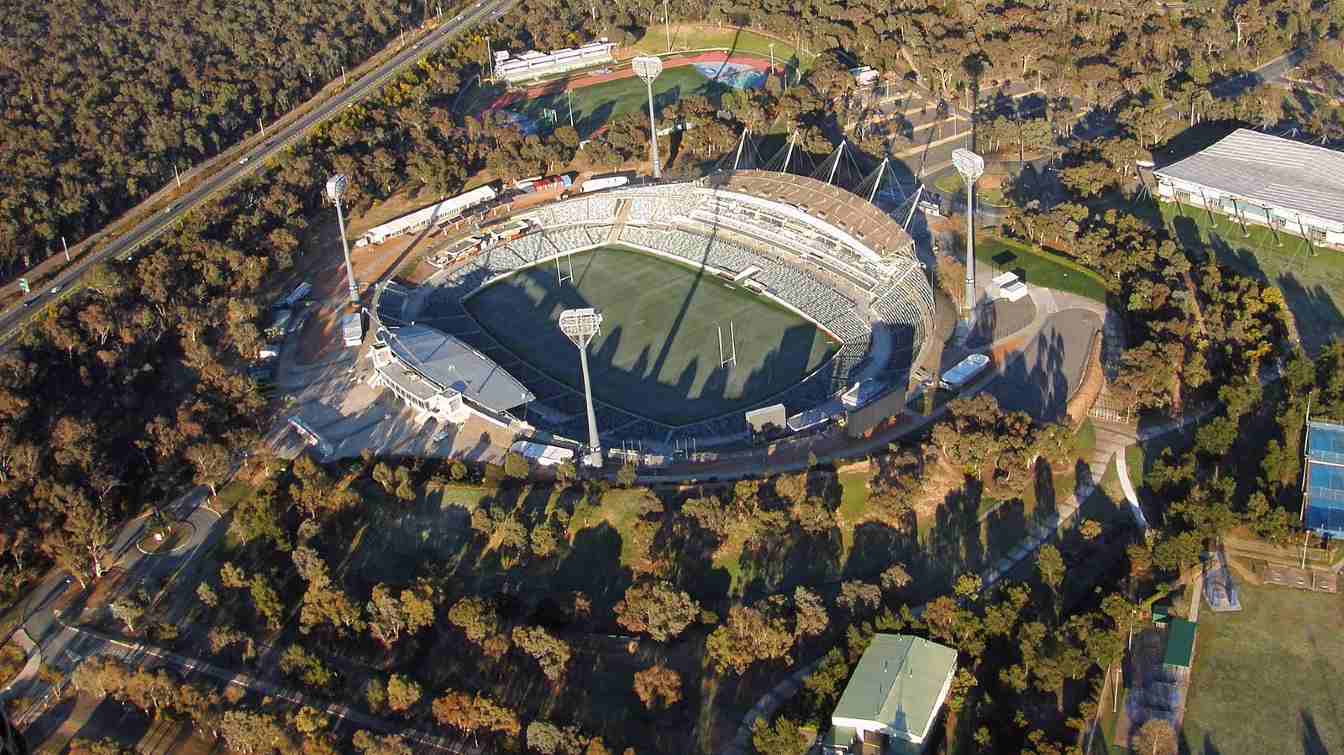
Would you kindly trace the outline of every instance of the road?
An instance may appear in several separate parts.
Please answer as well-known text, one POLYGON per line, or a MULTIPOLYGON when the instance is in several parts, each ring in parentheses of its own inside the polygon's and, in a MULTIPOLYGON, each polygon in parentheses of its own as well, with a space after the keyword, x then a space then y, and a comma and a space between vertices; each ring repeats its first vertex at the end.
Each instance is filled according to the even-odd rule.
MULTIPOLYGON (((231 155, 227 164, 191 191, 173 200, 166 211, 155 212, 115 240, 81 257, 43 285, 42 290, 25 298, 25 302, 0 315, 0 342, 9 341, 24 323, 58 296, 59 291, 68 287, 94 265, 109 258, 123 258, 132 254, 141 245, 156 238, 185 215, 213 195, 256 171, 263 162, 304 137, 312 129, 335 116, 342 110, 372 94, 404 68, 443 46, 463 31, 495 14, 507 11, 517 0, 481 0, 466 11, 451 19, 412 46, 406 48, 290 124, 278 128, 270 138, 258 145, 237 155, 231 155)), ((154 200, 149 200, 130 212, 144 212, 154 200)))

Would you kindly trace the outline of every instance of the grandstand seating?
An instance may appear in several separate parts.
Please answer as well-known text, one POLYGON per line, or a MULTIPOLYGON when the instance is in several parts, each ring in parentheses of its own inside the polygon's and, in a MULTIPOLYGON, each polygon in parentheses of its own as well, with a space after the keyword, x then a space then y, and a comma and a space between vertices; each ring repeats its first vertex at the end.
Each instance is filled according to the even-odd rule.
MULTIPOLYGON (((433 295, 432 306, 461 321, 447 328, 503 365, 544 401, 550 412, 528 417, 560 434, 578 438, 586 434, 582 395, 522 363, 465 317, 461 301, 497 277, 556 257, 605 244, 618 224, 620 242, 737 274, 755 267, 751 280, 833 333, 842 344, 831 362, 769 403, 784 402, 791 412, 817 407, 850 385, 852 372, 866 363, 874 327, 891 325, 903 340, 896 353, 915 354, 932 329, 933 295, 921 266, 911 255, 852 248, 853 238, 802 223, 793 209, 773 211, 757 202, 740 202, 730 193, 719 193, 703 182, 638 186, 568 199, 527 211, 534 231, 487 249, 449 269, 433 295)), ((744 437, 748 429, 740 412, 679 428, 666 427, 599 402, 598 424, 609 443, 627 439, 674 441, 677 437, 728 440, 744 437)))

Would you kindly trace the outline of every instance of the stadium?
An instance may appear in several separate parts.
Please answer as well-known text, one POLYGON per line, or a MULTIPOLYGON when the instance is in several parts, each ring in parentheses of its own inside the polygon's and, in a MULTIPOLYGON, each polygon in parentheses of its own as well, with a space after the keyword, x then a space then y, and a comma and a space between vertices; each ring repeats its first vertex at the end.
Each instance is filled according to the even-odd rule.
POLYGON ((790 430, 805 430, 842 416, 860 392, 866 397, 904 390, 933 330, 934 297, 925 268, 916 258, 913 241, 900 224, 863 197, 814 178, 757 170, 722 171, 698 180, 633 185, 567 198, 512 216, 514 235, 463 254, 416 289, 389 283, 380 291, 374 357, 380 383, 429 416, 452 421, 466 409, 568 439, 586 438, 582 382, 576 350, 556 326, 560 310, 593 306, 605 316, 602 331, 588 348, 592 389, 602 441, 608 447, 634 443, 656 448, 739 445, 752 437, 744 412, 782 403, 790 430))

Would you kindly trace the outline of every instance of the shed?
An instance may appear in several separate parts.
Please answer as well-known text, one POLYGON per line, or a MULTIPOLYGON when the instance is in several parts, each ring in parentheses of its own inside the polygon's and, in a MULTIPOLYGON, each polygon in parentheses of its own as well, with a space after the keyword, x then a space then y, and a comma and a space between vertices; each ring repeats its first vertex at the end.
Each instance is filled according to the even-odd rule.
POLYGON ((1197 624, 1178 617, 1171 617, 1168 624, 1166 638, 1166 647, 1163 659, 1163 665, 1165 669, 1179 673, 1188 673, 1192 661, 1195 643, 1197 624))

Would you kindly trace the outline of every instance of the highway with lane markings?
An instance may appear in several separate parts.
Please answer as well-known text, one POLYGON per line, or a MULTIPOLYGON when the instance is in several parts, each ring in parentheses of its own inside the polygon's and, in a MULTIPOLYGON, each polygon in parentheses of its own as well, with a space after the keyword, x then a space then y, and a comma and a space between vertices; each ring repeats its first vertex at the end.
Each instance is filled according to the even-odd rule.
MULTIPOLYGON (((290 124, 277 128, 270 138, 239 154, 230 155, 227 164, 187 193, 172 199, 166 210, 157 210, 114 240, 80 257, 0 316, 0 341, 9 341, 28 319, 54 301, 91 267, 108 258, 126 258, 143 244, 156 238, 186 214, 215 194, 256 171, 263 162, 304 137, 310 131, 348 107, 376 92, 381 86, 408 66, 442 47, 459 34, 479 22, 493 20, 508 10, 518 0, 480 0, 414 44, 410 45, 376 68, 353 82, 343 91, 333 95, 290 124)), ((141 212, 158 201, 152 198, 130 212, 141 212)))

